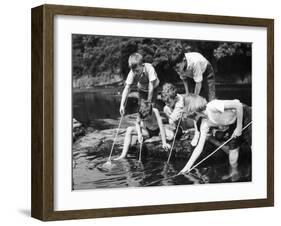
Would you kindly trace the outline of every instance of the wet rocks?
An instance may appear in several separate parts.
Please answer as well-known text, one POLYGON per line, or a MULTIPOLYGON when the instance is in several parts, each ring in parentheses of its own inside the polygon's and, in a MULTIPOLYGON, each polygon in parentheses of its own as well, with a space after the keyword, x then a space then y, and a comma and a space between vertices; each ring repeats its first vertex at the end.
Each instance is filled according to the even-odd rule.
MULTIPOLYGON (((88 156, 95 155, 98 153, 105 153, 109 154, 116 135, 119 122, 120 119, 116 120, 112 119, 108 120, 104 119, 104 120, 115 128, 110 129, 100 130, 95 130, 87 133, 83 136, 76 140, 73 144, 73 150, 74 154, 77 152, 82 153, 80 152, 87 153, 88 156)), ((169 152, 164 151, 162 147, 162 143, 161 138, 158 136, 145 140, 143 147, 143 151, 144 155, 155 156, 161 158, 167 158, 169 152)), ((190 144, 190 140, 192 137, 193 131, 186 131, 186 132, 181 138, 181 139, 176 141, 173 149, 173 153, 172 158, 176 157, 179 158, 184 158, 188 157, 187 153, 190 153, 193 149, 190 144)), ((137 114, 131 114, 124 117, 122 121, 121 127, 118 132, 118 136, 116 138, 113 153, 120 154, 123 146, 126 129, 130 126, 134 126, 136 120, 137 114)), ((139 151, 139 144, 135 144, 130 150, 130 152, 134 152, 139 151)), ((169 143, 172 144, 172 141, 169 143)))
POLYGON ((86 132, 86 131, 82 124, 75 119, 73 117, 73 129, 72 131, 73 141, 75 141, 80 137, 84 136, 86 132))

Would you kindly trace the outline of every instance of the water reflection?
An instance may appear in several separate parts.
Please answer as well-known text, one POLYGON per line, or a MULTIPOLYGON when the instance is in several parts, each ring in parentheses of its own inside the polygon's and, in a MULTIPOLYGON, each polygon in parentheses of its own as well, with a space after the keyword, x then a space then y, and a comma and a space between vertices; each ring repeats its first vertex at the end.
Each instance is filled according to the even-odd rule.
MULTIPOLYGON (((183 167, 186 162, 184 161, 172 161, 168 165, 164 159, 156 159, 152 157, 147 157, 144 161, 140 162, 138 160, 138 152, 135 151, 130 154, 126 158, 119 161, 112 161, 112 166, 109 168, 104 168, 103 164, 107 161, 108 153, 99 154, 93 158, 88 159, 87 156, 79 157, 79 166, 74 169, 74 189, 110 188, 131 187, 160 186, 175 185, 195 184, 218 183, 251 181, 251 166, 248 164, 240 164, 234 174, 229 168, 228 163, 213 164, 194 170, 188 174, 182 175, 175 177, 175 175, 179 172, 178 169, 183 167)), ((117 157, 119 155, 117 154, 111 158, 117 157)), ((120 147, 119 150, 121 152, 120 147)))
MULTIPOLYGON (((80 150, 73 153, 73 189, 113 188, 128 187, 162 186, 175 185, 198 184, 215 183, 238 182, 251 181, 252 176, 251 165, 251 156, 243 156, 243 150, 240 158, 244 161, 240 161, 238 168, 230 170, 227 156, 222 153, 223 157, 219 156, 214 156, 204 163, 197 169, 185 175, 175 176, 184 166, 187 160, 180 157, 173 159, 170 164, 166 164, 167 158, 163 158, 147 154, 149 151, 144 149, 142 153, 142 161, 138 162, 139 156, 139 148, 132 147, 127 157, 120 161, 112 161, 111 167, 107 169, 102 166, 108 159, 111 143, 100 151, 93 147, 87 147, 87 150, 80 150)), ((119 112, 120 94, 112 93, 106 93, 102 92, 75 93, 73 96, 73 116, 86 127, 91 126, 99 133, 104 129, 115 128, 120 116, 119 112)), ((134 98, 129 98, 126 110, 128 114, 136 112, 137 108, 137 100, 134 98)), ((122 148, 122 144, 120 143, 114 148, 112 159, 120 155, 122 148)), ((159 108, 161 108, 161 103, 159 103, 159 108)), ((205 147, 206 151, 210 148, 205 147)), ((100 143, 104 143, 101 139, 100 143)))

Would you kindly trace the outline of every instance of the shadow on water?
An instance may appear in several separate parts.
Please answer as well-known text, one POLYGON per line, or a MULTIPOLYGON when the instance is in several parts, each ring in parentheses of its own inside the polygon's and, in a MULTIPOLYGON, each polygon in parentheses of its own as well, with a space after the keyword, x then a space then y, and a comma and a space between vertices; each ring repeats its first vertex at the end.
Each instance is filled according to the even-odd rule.
POLYGON ((92 127, 96 129, 105 129, 102 124, 99 120, 102 119, 116 119, 119 117, 119 113, 120 97, 116 95, 110 94, 105 95, 102 93, 97 92, 93 93, 92 92, 86 93, 75 93, 73 96, 73 113, 74 117, 84 125, 92 127))

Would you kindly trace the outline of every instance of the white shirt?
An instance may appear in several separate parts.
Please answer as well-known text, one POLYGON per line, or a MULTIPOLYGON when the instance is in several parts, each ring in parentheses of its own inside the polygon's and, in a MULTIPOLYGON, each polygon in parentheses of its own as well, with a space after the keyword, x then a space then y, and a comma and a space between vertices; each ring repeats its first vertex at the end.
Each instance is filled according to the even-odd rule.
POLYGON ((225 109, 225 101, 227 100, 217 100, 217 99, 208 103, 206 107, 206 112, 208 119, 212 124, 220 126, 229 125, 233 124, 236 120, 237 119, 237 115, 236 110, 232 109, 225 109))
POLYGON ((178 94, 177 95, 177 102, 175 104, 174 109, 172 109, 166 105, 164 108, 164 112, 168 115, 169 119, 169 124, 173 124, 178 120, 179 120, 182 114, 184 106, 184 100, 182 95, 178 94))
POLYGON ((135 83, 137 83, 138 88, 143 91, 148 92, 148 88, 149 82, 153 82, 156 81, 156 84, 154 84, 154 88, 155 87, 159 85, 159 80, 156 72, 153 66, 149 63, 144 63, 143 66, 143 72, 140 77, 138 77, 134 74, 132 70, 131 69, 127 77, 126 82, 127 85, 131 85, 135 83))
POLYGON ((189 77, 193 78, 195 82, 202 82, 203 78, 203 74, 205 71, 209 62, 203 55, 197 52, 188 52, 190 53, 185 53, 185 58, 187 62, 186 75, 189 77))

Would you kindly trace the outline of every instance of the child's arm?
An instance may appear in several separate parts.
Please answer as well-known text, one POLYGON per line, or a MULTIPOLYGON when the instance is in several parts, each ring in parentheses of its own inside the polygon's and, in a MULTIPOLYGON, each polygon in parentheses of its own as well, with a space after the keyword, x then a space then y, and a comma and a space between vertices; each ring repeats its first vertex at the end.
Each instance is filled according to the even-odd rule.
POLYGON ((170 108, 170 106, 169 108, 166 104, 163 109, 163 111, 168 118, 169 118, 172 113, 172 110, 170 108))
POLYGON ((120 110, 119 110, 121 115, 123 115, 125 112, 125 102, 128 96, 130 89, 130 85, 128 84, 127 83, 123 91, 122 96, 121 102, 120 105, 120 110))
POLYGON ((193 77, 195 84, 196 82, 194 92, 195 95, 199 95, 202 87, 203 75, 200 64, 198 63, 196 63, 193 67, 193 77))
POLYGON ((141 125, 140 127, 141 121, 139 117, 140 116, 137 116, 136 126, 136 130, 138 135, 138 142, 141 143, 143 142, 143 138, 141 130, 141 125))
POLYGON ((162 145, 165 150, 170 149, 170 145, 166 142, 166 136, 164 127, 162 121, 160 114, 158 110, 159 109, 153 108, 154 113, 155 113, 158 124, 160 131, 160 133, 162 141, 162 145))
POLYGON ((146 64, 145 69, 147 71, 148 75, 149 82, 148 87, 148 96, 147 101, 150 102, 152 101, 153 95, 153 94, 155 87, 159 85, 158 82, 159 84, 159 78, 158 80, 157 74, 154 68, 151 64, 146 64))
POLYGON ((194 92, 195 95, 199 95, 202 87, 202 82, 196 82, 194 92))
POLYGON ((189 94, 188 83, 187 79, 184 79, 182 80, 184 85, 187 96, 189 94))
POLYGON ((207 137, 207 133, 209 129, 208 125, 207 124, 206 120, 203 120, 200 127, 200 137, 198 143, 191 156, 184 168, 178 173, 181 174, 189 171, 202 152, 204 147, 205 142, 207 137))
POLYGON ((177 121, 181 119, 183 112, 184 105, 183 98, 180 96, 179 95, 180 100, 179 98, 175 105, 173 110, 169 116, 169 123, 172 124, 176 124, 177 121))
POLYGON ((224 103, 224 108, 227 109, 235 109, 236 111, 237 123, 236 128, 233 133, 232 136, 235 137, 241 136, 242 132, 243 116, 243 106, 241 102, 239 100, 235 99, 236 100, 232 100, 226 101, 224 103))
POLYGON ((154 81, 150 81, 148 87, 148 97, 147 101, 150 102, 152 101, 153 94, 154 88, 154 81))

